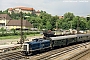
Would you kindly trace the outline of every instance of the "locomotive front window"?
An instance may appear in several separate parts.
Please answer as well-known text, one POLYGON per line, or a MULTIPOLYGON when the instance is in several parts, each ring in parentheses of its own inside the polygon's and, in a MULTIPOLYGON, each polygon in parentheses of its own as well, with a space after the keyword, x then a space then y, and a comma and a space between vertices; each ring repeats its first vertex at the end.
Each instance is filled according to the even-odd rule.
POLYGON ((24 45, 23 50, 27 50, 27 45, 24 45))

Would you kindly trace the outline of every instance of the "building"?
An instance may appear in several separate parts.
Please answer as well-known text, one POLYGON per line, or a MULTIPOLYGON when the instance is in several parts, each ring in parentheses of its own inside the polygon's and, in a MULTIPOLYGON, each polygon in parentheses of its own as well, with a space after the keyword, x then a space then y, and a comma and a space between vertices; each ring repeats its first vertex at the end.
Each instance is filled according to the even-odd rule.
POLYGON ((33 8, 25 7, 16 7, 14 8, 10 8, 8 9, 8 13, 10 13, 11 15, 12 12, 17 13, 23 12, 24 13, 31 13, 29 14, 34 13, 35 13, 35 10, 33 8))
POLYGON ((38 16, 39 16, 41 12, 41 10, 40 12, 39 10, 34 13, 38 16))
MULTIPOLYGON (((4 29, 14 29, 12 28, 16 29, 20 29, 21 27, 21 20, 12 20, 10 16, 7 14, 0 14, 0 30, 3 26, 4 29)), ((23 29, 28 29, 33 27, 31 23, 26 20, 23 20, 23 29)))
POLYGON ((88 22, 90 19, 90 15, 87 15, 86 18, 88 22))
POLYGON ((63 19, 65 17, 63 16, 59 16, 59 19, 63 19))
POLYGON ((11 19, 11 17, 7 14, 0 14, 0 28, 2 28, 2 27, 6 29, 7 28, 6 25, 11 19))
MULTIPOLYGON (((21 20, 10 20, 7 24, 7 29, 20 29, 21 27, 21 20)), ((28 20, 23 20, 23 29, 29 29, 33 27, 32 24, 27 21, 28 20)))

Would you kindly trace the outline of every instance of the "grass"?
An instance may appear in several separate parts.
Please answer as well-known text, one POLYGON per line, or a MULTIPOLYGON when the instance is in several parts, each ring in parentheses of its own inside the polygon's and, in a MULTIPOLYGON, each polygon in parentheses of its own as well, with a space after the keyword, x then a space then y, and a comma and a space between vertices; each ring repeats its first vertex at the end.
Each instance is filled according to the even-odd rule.
MULTIPOLYGON (((18 39, 22 36, 17 35, 19 36, 15 35, 17 36, 6 36, 0 37, 0 40, 9 39, 18 39)), ((25 36, 29 37, 36 36, 40 36, 40 34, 32 34, 28 35, 25 36)))
POLYGON ((0 37, 0 40, 9 39, 17 39, 21 37, 19 36, 2 36, 4 37, 0 37))

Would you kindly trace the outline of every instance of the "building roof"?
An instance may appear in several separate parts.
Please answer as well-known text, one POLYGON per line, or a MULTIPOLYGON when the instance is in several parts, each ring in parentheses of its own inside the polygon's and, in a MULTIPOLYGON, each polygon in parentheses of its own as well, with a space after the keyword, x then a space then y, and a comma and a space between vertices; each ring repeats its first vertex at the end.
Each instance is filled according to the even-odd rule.
POLYGON ((7 14, 0 14, 0 19, 12 20, 11 19, 11 17, 7 14))
MULTIPOLYGON (((11 20, 5 25, 10 26, 21 26, 21 20, 11 20)), ((27 21, 28 20, 23 20, 23 26, 30 27, 32 27, 32 24, 27 21)))
POLYGON ((7 10, 11 11, 15 9, 19 9, 24 10, 31 11, 35 10, 33 8, 25 7, 16 7, 14 8, 10 8, 7 10))
POLYGON ((11 11, 14 9, 12 8, 7 9, 10 11, 11 11))
POLYGON ((64 16, 59 16, 59 19, 64 18, 64 16))
POLYGON ((20 9, 22 10, 33 11, 35 9, 31 8, 28 8, 24 7, 20 9))
POLYGON ((39 9, 37 12, 36 10, 36 13, 40 13, 39 9))

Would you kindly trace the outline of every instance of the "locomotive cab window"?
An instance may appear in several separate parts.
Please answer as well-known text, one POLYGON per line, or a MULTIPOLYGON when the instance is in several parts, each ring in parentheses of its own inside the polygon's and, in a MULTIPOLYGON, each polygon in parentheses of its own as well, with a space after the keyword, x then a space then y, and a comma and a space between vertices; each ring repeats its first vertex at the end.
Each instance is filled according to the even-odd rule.
POLYGON ((24 45, 23 48, 23 50, 27 50, 27 45, 24 45))

